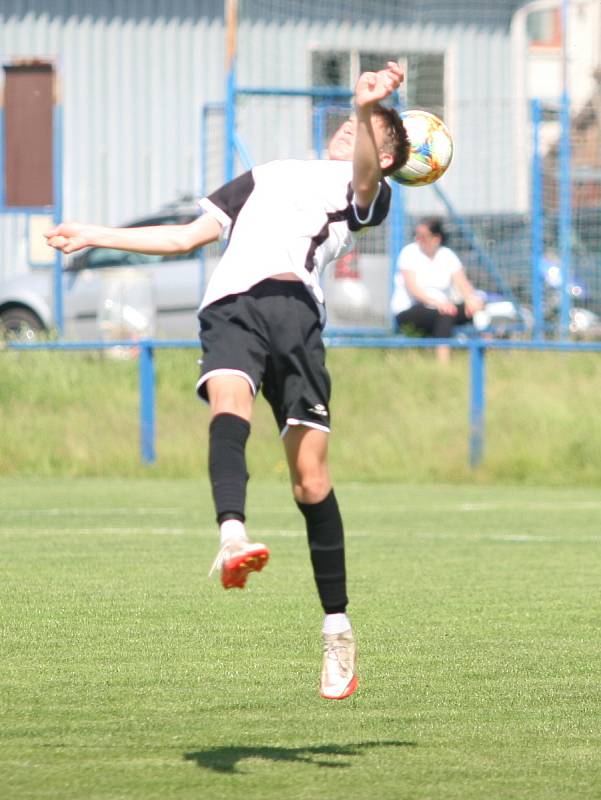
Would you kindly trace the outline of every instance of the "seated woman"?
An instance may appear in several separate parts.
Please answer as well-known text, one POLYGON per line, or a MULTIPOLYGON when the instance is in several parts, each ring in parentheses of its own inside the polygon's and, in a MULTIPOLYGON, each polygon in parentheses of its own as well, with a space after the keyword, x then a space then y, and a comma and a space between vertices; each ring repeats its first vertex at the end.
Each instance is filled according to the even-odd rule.
MULTIPOLYGON (((397 262, 391 308, 399 330, 437 338, 449 338, 454 327, 469 322, 475 312, 483 308, 483 301, 470 282, 458 257, 451 249, 445 246, 446 235, 440 220, 436 218, 425 218, 417 224, 414 236, 415 241, 402 249, 397 262), (455 303, 452 298, 457 294, 463 298, 463 302, 455 303)), ((435 348, 439 362, 448 363, 450 356, 450 346, 442 345, 435 348)))

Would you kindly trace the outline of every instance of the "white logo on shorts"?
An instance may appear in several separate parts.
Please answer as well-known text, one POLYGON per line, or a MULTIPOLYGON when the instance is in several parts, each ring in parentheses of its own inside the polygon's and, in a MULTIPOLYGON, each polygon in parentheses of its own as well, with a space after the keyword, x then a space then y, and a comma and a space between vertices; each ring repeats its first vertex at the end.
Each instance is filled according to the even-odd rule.
POLYGON ((324 417, 328 417, 328 412, 325 406, 321 404, 316 404, 316 405, 308 409, 308 412, 324 417))

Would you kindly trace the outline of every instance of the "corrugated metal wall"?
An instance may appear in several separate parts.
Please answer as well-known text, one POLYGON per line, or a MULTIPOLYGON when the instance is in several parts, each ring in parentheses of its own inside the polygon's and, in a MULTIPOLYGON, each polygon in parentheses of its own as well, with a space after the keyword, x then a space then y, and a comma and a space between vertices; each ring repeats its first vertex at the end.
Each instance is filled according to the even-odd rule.
MULTIPOLYGON (((224 29, 222 0, 82 0, 3 0, 0 4, 0 59, 31 58, 54 59, 59 69, 64 116, 64 216, 114 225, 158 207, 183 192, 197 192, 200 185, 200 112, 203 104, 224 99, 224 29)), ((239 82, 246 85, 306 86, 309 79, 309 51, 311 47, 354 48, 377 50, 438 50, 446 53, 447 120, 454 130, 457 145, 455 167, 445 179, 445 187, 462 212, 502 210, 512 204, 515 167, 511 152, 512 120, 508 82, 501 80, 510 65, 509 23, 512 1, 491 4, 469 0, 451 4, 437 1, 438 8, 453 8, 444 18, 433 15, 436 24, 422 24, 423 3, 400 3, 382 0, 354 5, 363 12, 349 16, 339 2, 329 11, 323 3, 243 2, 241 8, 256 9, 240 19, 239 82), (466 25, 461 11, 466 4, 480 9, 484 17, 466 25)), ((258 160, 279 155, 306 156, 310 150, 306 100, 291 102, 283 114, 272 101, 272 111, 262 112, 260 102, 248 102, 239 115, 251 154, 258 160)), ((0 278, 27 268, 19 221, 0 215, 0 278)), ((418 189, 411 199, 412 204, 430 203, 418 189)))
MULTIPOLYGON (((184 192, 197 192, 200 184, 200 111, 204 102, 223 99, 224 52, 223 3, 219 0, 172 0, 168 3, 151 0, 35 1, 4 0, 0 5, 0 59, 4 62, 17 58, 54 59, 59 72, 64 119, 64 217, 114 225, 156 208, 184 192)), ((0 278, 27 268, 24 257, 25 245, 14 233, 23 231, 23 222, 0 214, 0 278)))
MULTIPOLYGON (((256 86, 304 87, 310 84, 310 48, 393 53, 443 53, 445 57, 445 118, 455 137, 455 154, 453 168, 441 182, 457 209, 466 214, 507 211, 515 207, 517 171, 527 174, 529 165, 517 165, 512 145, 517 107, 511 96, 511 84, 508 77, 511 63, 511 45, 508 26, 511 17, 506 13, 506 27, 498 25, 489 27, 461 22, 446 25, 403 22, 401 5, 386 0, 370 3, 374 18, 383 22, 368 24, 351 16, 340 19, 296 19, 291 16, 276 22, 264 16, 240 20, 238 81, 242 84, 256 86)), ((280 100, 252 98, 242 102, 239 115, 240 131, 257 162, 293 155, 306 158, 310 153, 310 130, 307 124, 307 100, 280 100)), ((417 213, 442 211, 430 189, 408 191, 407 200, 411 211, 417 213)), ((248 1, 242 6, 255 10, 258 5, 269 6, 269 0, 258 3, 248 1)))

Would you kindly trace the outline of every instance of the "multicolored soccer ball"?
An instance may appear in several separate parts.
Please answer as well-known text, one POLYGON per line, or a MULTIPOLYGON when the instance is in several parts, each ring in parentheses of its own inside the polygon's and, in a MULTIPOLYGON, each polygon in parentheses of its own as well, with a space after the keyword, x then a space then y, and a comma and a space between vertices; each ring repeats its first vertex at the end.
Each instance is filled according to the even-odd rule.
POLYGON ((437 180, 444 174, 452 160, 453 152, 453 140, 447 127, 437 116, 429 112, 421 110, 410 110, 400 113, 411 144, 409 158, 406 164, 390 176, 397 182, 409 186, 420 186, 430 184, 437 180))

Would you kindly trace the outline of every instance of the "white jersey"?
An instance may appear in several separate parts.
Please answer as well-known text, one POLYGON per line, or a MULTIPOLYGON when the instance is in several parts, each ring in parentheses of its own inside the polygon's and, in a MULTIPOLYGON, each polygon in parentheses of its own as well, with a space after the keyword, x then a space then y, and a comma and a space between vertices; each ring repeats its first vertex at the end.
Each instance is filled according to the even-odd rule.
POLYGON ((398 259, 394 280, 394 289, 391 304, 391 312, 396 315, 408 309, 419 301, 411 296, 406 287, 402 271, 410 271, 414 273, 418 287, 425 291, 434 303, 444 299, 452 299, 453 276, 463 268, 460 260, 450 248, 443 246, 439 247, 432 259, 426 255, 415 241, 402 249, 398 259))
POLYGON ((355 203, 351 184, 353 168, 350 161, 323 161, 279 160, 255 167, 201 200, 200 206, 221 223, 228 245, 211 277, 201 304, 201 309, 225 296, 245 292, 258 283, 276 274, 292 272, 303 282, 319 305, 323 305, 324 299, 318 275, 328 263, 344 255, 354 247, 356 234, 363 228, 380 224, 388 213, 391 191, 386 181, 382 178, 378 192, 369 209, 358 209, 355 203))

